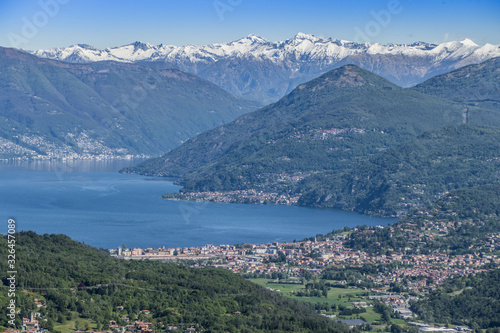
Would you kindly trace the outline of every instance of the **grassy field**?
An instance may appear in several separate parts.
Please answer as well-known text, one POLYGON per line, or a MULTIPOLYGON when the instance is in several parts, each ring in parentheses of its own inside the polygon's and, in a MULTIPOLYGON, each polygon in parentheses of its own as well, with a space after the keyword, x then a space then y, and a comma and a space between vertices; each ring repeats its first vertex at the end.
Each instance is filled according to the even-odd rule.
MULTIPOLYGON (((341 305, 347 308, 353 308, 354 306, 352 302, 359 302, 363 301, 370 302, 360 297, 360 296, 368 291, 358 288, 330 288, 328 291, 328 297, 299 297, 293 293, 304 289, 304 285, 300 284, 294 284, 276 283, 274 280, 258 278, 249 280, 261 286, 277 290, 284 295, 302 302, 317 303, 325 303, 329 305, 334 305, 336 306, 341 305)), ((347 319, 352 319, 361 317, 365 318, 369 323, 380 319, 381 318, 380 314, 374 312, 372 307, 366 308, 367 312, 358 315, 344 316, 341 317, 347 319)))
MULTIPOLYGON (((91 320, 82 318, 78 318, 78 319, 67 320, 62 324, 60 324, 54 325, 54 331, 58 331, 62 333, 66 333, 73 332, 75 331, 76 320, 77 321, 79 322, 79 330, 84 331, 87 326, 90 330, 94 330, 98 329, 96 323, 91 320)), ((77 313, 73 311, 73 316, 77 315, 77 313)))

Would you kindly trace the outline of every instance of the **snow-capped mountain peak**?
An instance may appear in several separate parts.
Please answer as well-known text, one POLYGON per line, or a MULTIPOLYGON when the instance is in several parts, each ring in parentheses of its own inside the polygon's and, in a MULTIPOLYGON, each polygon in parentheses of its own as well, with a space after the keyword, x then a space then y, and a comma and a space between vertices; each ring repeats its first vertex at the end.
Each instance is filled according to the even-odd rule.
POLYGON ((266 39, 258 35, 254 34, 249 34, 249 35, 243 38, 236 40, 236 41, 225 44, 216 44, 219 45, 226 45, 231 44, 233 45, 238 44, 253 45, 255 46, 270 43, 266 39))
POLYGON ((475 42, 468 38, 465 38, 465 39, 460 42, 465 46, 472 47, 478 47, 478 46, 475 42))
POLYGON ((153 45, 146 42, 137 41, 131 44, 132 45, 133 45, 136 50, 139 49, 144 50, 144 51, 149 49, 152 48, 156 48, 153 45))
POLYGON ((97 50, 96 48, 90 45, 86 44, 77 44, 72 46, 77 47, 84 49, 93 50, 97 50))
POLYGON ((247 39, 260 42, 269 42, 266 39, 256 34, 250 34, 244 39, 247 39))
POLYGON ((312 41, 317 41, 321 39, 311 34, 308 34, 300 32, 294 36, 294 39, 306 39, 312 41))
POLYGON ((350 41, 319 37, 299 32, 292 38, 286 40, 273 42, 255 34, 251 34, 235 41, 200 46, 196 45, 175 46, 171 45, 153 45, 143 42, 136 42, 131 44, 99 50, 87 45, 75 45, 65 48, 56 48, 48 50, 28 51, 40 57, 78 63, 111 60, 124 62, 145 61, 163 61, 171 63, 184 71, 199 75, 238 95, 266 102, 275 101, 297 85, 343 64, 352 63, 382 76, 401 86, 410 86, 421 82, 434 75, 446 72, 468 64, 477 63, 500 55, 500 46, 488 44, 480 47, 470 39, 442 43, 437 45, 423 42, 403 44, 358 43, 350 41))
POLYGON ((64 48, 58 48, 47 50, 29 51, 37 56, 71 62, 87 62, 109 60, 131 62, 141 60, 159 60, 172 61, 176 63, 182 62, 182 57, 188 58, 193 62, 208 63, 216 62, 229 56, 235 56, 246 57, 250 55, 259 58, 263 58, 278 64, 291 58, 296 59, 302 59, 321 58, 321 62, 326 63, 336 62, 356 54, 400 54, 408 56, 429 56, 440 59, 449 58, 462 58, 473 53, 488 54, 492 57, 500 55, 497 51, 499 47, 488 44, 481 47, 468 38, 461 41, 454 41, 443 43, 438 45, 421 42, 405 44, 356 43, 344 40, 328 39, 322 38, 309 34, 299 32, 293 38, 283 41, 271 42, 260 36, 252 34, 232 42, 198 46, 194 45, 176 46, 162 44, 157 46, 142 42, 136 42, 131 44, 99 50, 88 45, 80 44, 64 48))

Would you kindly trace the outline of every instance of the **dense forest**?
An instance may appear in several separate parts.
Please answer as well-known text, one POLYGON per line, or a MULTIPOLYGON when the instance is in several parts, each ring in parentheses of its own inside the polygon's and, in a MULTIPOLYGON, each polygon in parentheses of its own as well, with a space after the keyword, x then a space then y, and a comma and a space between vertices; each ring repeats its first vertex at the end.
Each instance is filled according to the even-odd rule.
MULTIPOLYGON (((17 301, 22 317, 29 317, 31 311, 39 311, 45 320, 40 321, 43 327, 53 330, 55 326, 68 320, 88 319, 95 323, 97 330, 109 328, 109 321, 113 320, 120 324, 126 325, 122 318, 145 320, 152 322, 159 329, 172 325, 188 327, 192 325, 208 332, 283 332, 287 331, 308 332, 341 332, 349 330, 344 326, 318 315, 309 307, 258 286, 225 270, 208 268, 192 269, 177 265, 148 261, 125 261, 111 258, 108 253, 74 241, 63 235, 38 235, 32 232, 16 233, 17 289, 17 301), (34 299, 41 301, 44 306, 37 310, 34 299), (143 314, 144 310, 149 310, 151 314, 143 314)), ((7 290, 6 262, 0 264, 2 285, 0 300, 0 327, 7 327, 7 290)), ((1 257, 6 257, 7 245, 6 237, 1 237, 0 242, 1 257)))
POLYGON ((456 278, 444 284, 437 290, 431 293, 426 297, 412 304, 412 309, 426 321, 470 326, 473 330, 500 327, 500 268, 496 270, 475 276, 456 278))
POLYGON ((500 161, 498 153, 500 149, 500 128, 490 128, 465 125, 454 127, 448 127, 427 132, 408 142, 396 146, 373 157, 342 175, 335 174, 329 177, 321 176, 311 177, 299 184, 302 190, 310 188, 310 192, 303 196, 301 200, 303 204, 313 205, 317 202, 324 204, 328 195, 331 205, 375 215, 396 215, 402 212, 421 210, 451 190, 489 184, 500 184, 500 178, 500 161))

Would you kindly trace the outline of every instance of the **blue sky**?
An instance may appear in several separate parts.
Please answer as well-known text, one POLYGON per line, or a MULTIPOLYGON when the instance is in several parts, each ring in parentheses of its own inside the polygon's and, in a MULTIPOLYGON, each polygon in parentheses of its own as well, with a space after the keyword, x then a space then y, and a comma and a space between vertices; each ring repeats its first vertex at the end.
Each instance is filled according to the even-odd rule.
POLYGON ((271 41, 282 40, 293 37, 298 31, 324 37, 365 42, 396 43, 410 43, 416 41, 439 43, 446 41, 470 38, 480 45, 487 43, 500 44, 500 0, 320 0, 316 1, 278 0, 38 0, 10 1, 0 0, 0 46, 36 49, 68 46, 72 44, 82 43, 101 48, 127 44, 138 40, 154 44, 197 45, 236 40, 253 32, 271 41))

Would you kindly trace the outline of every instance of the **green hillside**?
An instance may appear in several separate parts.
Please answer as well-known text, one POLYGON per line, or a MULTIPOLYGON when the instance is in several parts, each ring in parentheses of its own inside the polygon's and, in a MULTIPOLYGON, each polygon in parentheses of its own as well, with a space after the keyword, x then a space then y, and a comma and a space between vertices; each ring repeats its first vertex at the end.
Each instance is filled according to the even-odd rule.
MULTIPOLYGON (((87 64, 73 64, 41 59, 13 49, 0 48, 0 137, 40 153, 57 152, 58 147, 78 153, 89 152, 95 154, 99 152, 109 152, 117 155, 126 154, 160 154, 177 146, 187 139, 203 131, 220 125, 256 108, 258 104, 237 98, 209 82, 178 70, 165 63, 126 63, 102 62, 87 64)), ((6 152, 0 151, 0 157, 16 157, 6 156, 6 152)))
POLYGON ((454 71, 434 77, 416 86, 412 89, 426 94, 440 97, 457 102, 463 103, 468 106, 473 106, 491 109, 496 111, 500 110, 500 58, 493 58, 482 63, 464 67, 454 71))
POLYGON ((427 132, 410 141, 394 147, 375 156, 339 177, 333 175, 329 177, 319 176, 306 180, 299 185, 306 194, 302 197, 302 204, 306 205, 327 204, 371 214, 395 215, 399 212, 416 211, 421 210, 451 190, 488 184, 500 184, 500 128, 483 128, 466 125, 456 127, 449 127, 427 132))
POLYGON ((412 304, 412 308, 425 320, 429 322, 451 323, 457 325, 469 325, 473 330, 484 329, 492 329, 491 332, 497 332, 500 325, 500 270, 498 269, 493 271, 470 277, 457 278, 446 283, 437 290, 432 293, 421 300, 412 304), (495 326, 497 330, 492 330, 495 326))
MULTIPOLYGON (((353 194, 349 186, 358 186, 357 173, 369 168, 364 163, 384 164, 389 149, 408 142, 425 132, 462 124, 485 126, 500 126, 500 114, 497 110, 472 106, 421 93, 413 89, 403 89, 376 75, 352 65, 347 65, 300 86, 278 102, 243 116, 228 124, 201 134, 163 156, 124 170, 126 172, 162 176, 179 176, 184 192, 221 191, 252 189, 300 197, 299 204, 309 206, 328 207, 337 206, 390 216, 397 210, 390 202, 390 207, 369 197, 362 199, 363 195, 382 193, 389 189, 370 190, 366 184, 367 189, 353 194)), ((406 182, 413 184, 419 183, 408 175, 406 182)), ((443 139, 442 149, 453 143, 443 139)), ((454 186, 470 186, 456 180, 454 186)), ((429 147, 433 146, 431 136, 426 142, 429 147)), ((395 159, 403 157, 404 153, 392 153, 398 155, 395 159)), ((449 139, 457 144, 461 139, 449 139)), ((444 189, 437 187, 435 192, 444 189)))
MULTIPOLYGON (((89 323, 97 330, 108 329, 110 319, 122 325, 127 324, 122 318, 152 322, 156 331, 164 331, 169 325, 187 328, 192 325, 207 332, 347 332, 345 327, 328 319, 319 316, 309 307, 258 286, 225 270, 207 268, 192 269, 177 265, 146 261, 126 261, 112 258, 105 252, 74 241, 63 235, 37 235, 32 232, 24 232, 16 235, 17 291, 17 303, 23 317, 28 317, 31 311, 39 311, 46 321, 40 320, 43 326, 52 330, 64 324, 74 325, 75 321, 89 323), (37 310, 34 301, 36 297, 44 306, 37 310), (143 314, 144 310, 149 310, 151 314, 143 314)), ((0 264, 3 290, 0 294, 0 326, 6 327, 7 277, 6 260, 0 264)), ((5 236, 0 239, 2 257, 7 258, 7 241, 5 236)))

